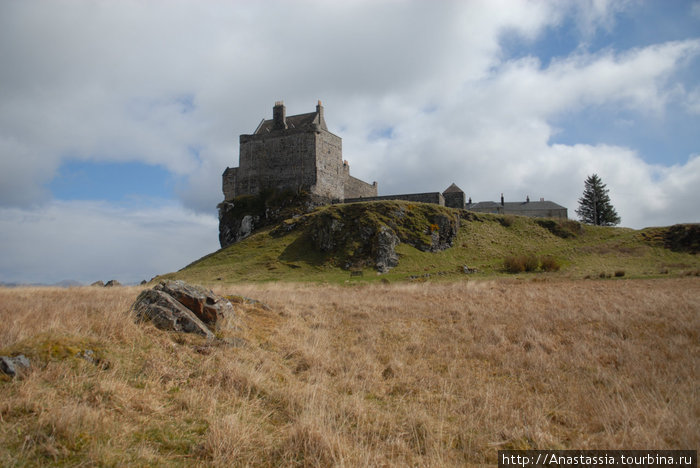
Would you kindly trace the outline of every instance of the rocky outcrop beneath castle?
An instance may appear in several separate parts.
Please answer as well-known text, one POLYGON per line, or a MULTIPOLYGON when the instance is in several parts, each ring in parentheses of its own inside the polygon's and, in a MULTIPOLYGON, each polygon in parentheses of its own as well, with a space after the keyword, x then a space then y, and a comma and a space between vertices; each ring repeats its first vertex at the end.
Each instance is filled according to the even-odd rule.
POLYGON ((272 235, 282 236, 296 230, 302 230, 305 237, 314 249, 326 254, 329 262, 346 269, 372 266, 381 274, 398 265, 399 259, 396 249, 400 243, 405 243, 425 252, 437 252, 451 247, 457 235, 460 223, 458 211, 430 204, 416 204, 392 201, 329 206, 317 213, 299 218, 287 220, 272 231, 272 235))
POLYGON ((234 202, 229 202, 225 201, 218 205, 219 217, 219 240, 222 248, 237 242, 249 236, 253 231, 255 227, 260 221, 260 216, 246 215, 242 215, 235 213, 236 206, 234 202))
POLYGON ((316 207, 328 204, 330 200, 307 194, 303 192, 283 191, 265 191, 255 196, 243 196, 230 200, 222 202, 218 205, 219 221, 219 239, 221 247, 223 248, 247 238, 254 232, 262 228, 274 225, 286 219, 310 212, 316 207))
POLYGON ((143 291, 138 297, 131 308, 137 322, 151 321, 158 329, 190 333, 196 333, 210 339, 214 339, 214 333, 224 320, 232 319, 234 315, 233 305, 226 299, 216 295, 211 291, 198 286, 190 285, 182 281, 162 281, 152 289, 143 291))
POLYGON ((398 255, 395 250, 397 245, 400 243, 400 240, 394 231, 390 228, 386 226, 381 226, 377 234, 374 254, 375 266, 378 272, 383 273, 387 272, 392 268, 398 265, 399 259, 398 255))

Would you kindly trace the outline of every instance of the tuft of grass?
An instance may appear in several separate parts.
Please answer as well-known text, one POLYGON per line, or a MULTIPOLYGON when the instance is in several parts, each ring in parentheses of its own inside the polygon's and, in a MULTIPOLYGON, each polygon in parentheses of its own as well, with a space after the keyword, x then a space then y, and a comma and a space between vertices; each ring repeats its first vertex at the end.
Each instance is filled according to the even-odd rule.
POLYGON ((533 220, 536 224, 546 229, 556 236, 565 239, 577 237, 584 232, 582 224, 574 220, 550 219, 538 219, 533 220))

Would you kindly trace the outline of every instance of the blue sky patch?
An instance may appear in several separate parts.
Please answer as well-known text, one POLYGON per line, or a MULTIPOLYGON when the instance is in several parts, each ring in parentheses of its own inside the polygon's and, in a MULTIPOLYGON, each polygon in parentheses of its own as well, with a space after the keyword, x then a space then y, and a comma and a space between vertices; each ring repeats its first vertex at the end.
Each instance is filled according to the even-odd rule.
POLYGON ((109 201, 122 201, 132 198, 173 198, 173 190, 176 180, 175 176, 162 166, 150 165, 138 162, 102 162, 70 160, 62 165, 49 185, 49 189, 55 198, 61 200, 92 200, 97 199, 109 201))

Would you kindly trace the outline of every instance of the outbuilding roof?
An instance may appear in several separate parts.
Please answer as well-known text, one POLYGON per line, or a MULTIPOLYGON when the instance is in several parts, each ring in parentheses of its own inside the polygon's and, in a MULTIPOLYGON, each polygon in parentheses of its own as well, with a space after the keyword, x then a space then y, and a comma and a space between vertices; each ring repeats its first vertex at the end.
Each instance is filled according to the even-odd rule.
POLYGON ((455 183, 453 183, 442 193, 464 193, 462 189, 458 187, 455 183))
MULTIPOLYGON (((554 202, 544 200, 546 201, 534 201, 512 202, 506 202, 502 205, 505 211, 511 212, 537 210, 557 210, 566 209, 566 208, 554 202)), ((472 210, 495 210, 502 206, 499 202, 487 201, 485 202, 481 202, 469 204, 467 205, 467 209, 472 210)))

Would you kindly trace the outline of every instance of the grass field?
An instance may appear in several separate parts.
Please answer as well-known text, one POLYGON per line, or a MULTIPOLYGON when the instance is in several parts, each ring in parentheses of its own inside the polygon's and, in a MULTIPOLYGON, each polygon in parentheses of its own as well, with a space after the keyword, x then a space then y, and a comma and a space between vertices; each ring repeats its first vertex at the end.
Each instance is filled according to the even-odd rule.
POLYGON ((222 334, 240 344, 209 343, 198 337, 159 331, 149 325, 135 325, 127 312, 140 288, 0 288, 0 355, 26 353, 34 369, 22 378, 0 381, 0 466, 458 466, 495 462, 498 448, 642 449, 694 449, 700 445, 700 399, 697 394, 700 371, 700 280, 696 277, 634 280, 571 280, 540 276, 488 280, 343 286, 315 284, 264 283, 217 286, 215 292, 255 297, 270 307, 237 304, 238 318, 227 325, 222 334), (99 360, 91 363, 80 357, 89 348, 99 360))

